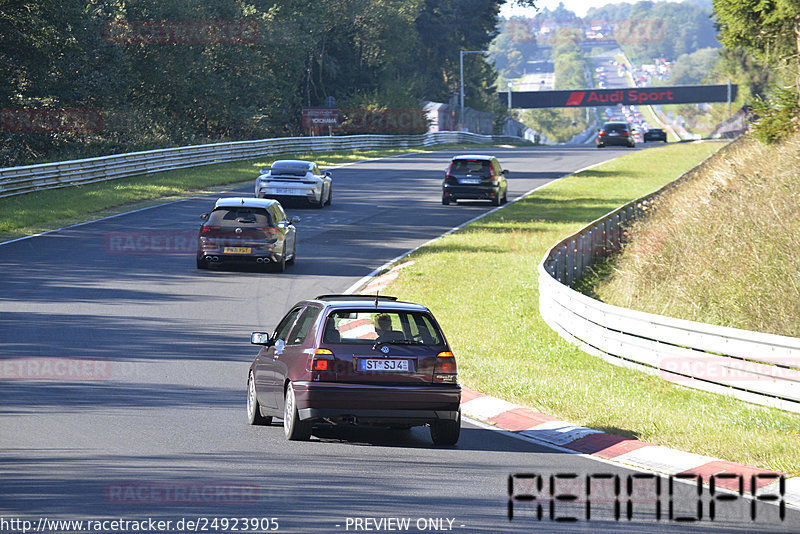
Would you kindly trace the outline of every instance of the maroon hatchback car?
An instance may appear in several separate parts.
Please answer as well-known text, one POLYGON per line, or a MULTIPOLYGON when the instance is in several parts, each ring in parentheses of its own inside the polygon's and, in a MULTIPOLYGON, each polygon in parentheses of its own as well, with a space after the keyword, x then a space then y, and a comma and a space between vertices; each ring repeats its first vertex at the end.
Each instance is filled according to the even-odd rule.
POLYGON ((400 428, 428 425, 434 445, 451 445, 457 443, 460 433, 461 414, 460 409, 461 389, 458 384, 456 361, 439 326, 430 311, 422 305, 397 301, 394 297, 358 295, 325 295, 297 303, 280 322, 273 333, 253 332, 251 342, 262 347, 250 368, 248 379, 247 412, 250 424, 270 424, 273 417, 283 417, 286 438, 292 440, 307 440, 315 424, 352 425, 373 425, 400 428))

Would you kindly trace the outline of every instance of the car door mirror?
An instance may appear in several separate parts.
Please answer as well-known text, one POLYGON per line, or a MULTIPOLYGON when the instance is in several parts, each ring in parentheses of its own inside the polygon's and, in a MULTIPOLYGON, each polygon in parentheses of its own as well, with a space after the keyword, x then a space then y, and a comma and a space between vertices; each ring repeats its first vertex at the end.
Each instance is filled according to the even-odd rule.
POLYGON ((270 346, 271 344, 271 335, 267 333, 259 332, 253 332, 251 335, 251 344, 255 344, 259 345, 270 346))
POLYGON ((291 216, 290 223, 293 224, 301 221, 301 218, 297 216, 293 216, 292 218, 291 216))
POLYGON ((504 169, 503 171, 502 169, 502 174, 505 175, 507 175, 509 173, 508 169, 504 169))
POLYGON ((324 175, 328 177, 329 177, 333 178, 331 177, 333 176, 331 171, 324 171, 324 175))

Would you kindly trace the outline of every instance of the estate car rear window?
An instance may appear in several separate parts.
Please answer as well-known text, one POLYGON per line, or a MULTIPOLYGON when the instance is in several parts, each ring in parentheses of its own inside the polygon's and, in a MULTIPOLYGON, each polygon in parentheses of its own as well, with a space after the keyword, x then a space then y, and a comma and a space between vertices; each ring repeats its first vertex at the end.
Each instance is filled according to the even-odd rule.
POLYGON ((471 174, 490 175, 490 162, 485 160, 469 160, 463 159, 461 160, 456 160, 452 161, 450 172, 452 174, 471 174))
POLYGON ((248 226, 264 227, 273 226, 267 210, 261 208, 239 207, 221 207, 213 210, 209 217, 209 224, 216 226, 239 226, 243 225, 248 226))
POLYGON ((355 311, 349 310, 332 312, 326 320, 322 343, 331 344, 372 344, 379 342, 403 344, 440 345, 444 343, 442 334, 428 315, 424 313, 399 311, 355 311))

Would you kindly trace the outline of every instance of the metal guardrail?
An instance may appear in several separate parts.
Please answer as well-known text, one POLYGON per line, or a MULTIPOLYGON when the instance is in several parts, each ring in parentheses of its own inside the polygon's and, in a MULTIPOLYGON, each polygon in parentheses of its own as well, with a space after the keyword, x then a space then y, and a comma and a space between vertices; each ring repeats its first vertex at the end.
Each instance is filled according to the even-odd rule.
POLYGON ((517 142, 521 139, 503 136, 487 136, 464 132, 432 132, 427 134, 409 135, 355 135, 351 136, 283 138, 201 145, 137 152, 85 159, 0 169, 0 198, 46 189, 52 189, 165 171, 253 158, 268 158, 280 155, 338 150, 363 150, 387 148, 415 148, 443 144, 464 143, 517 142))
POLYGON ((650 373, 684 386, 733 396, 741 400, 800 413, 800 338, 768 334, 677 319, 614 306, 598 301, 576 291, 570 287, 585 274, 592 264, 620 251, 626 239, 626 228, 636 219, 646 216, 652 202, 656 197, 686 179, 686 174, 652 194, 631 202, 596 221, 552 247, 538 268, 540 314, 548 325, 568 340, 579 344, 582 349, 613 364, 650 373))

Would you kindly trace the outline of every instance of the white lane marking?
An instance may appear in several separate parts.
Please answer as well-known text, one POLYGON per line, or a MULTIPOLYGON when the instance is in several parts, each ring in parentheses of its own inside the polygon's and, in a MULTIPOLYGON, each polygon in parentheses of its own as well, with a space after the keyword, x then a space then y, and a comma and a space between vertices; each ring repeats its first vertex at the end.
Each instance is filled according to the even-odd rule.
POLYGON ((605 160, 585 167, 536 187, 510 201, 505 205, 496 207, 461 224, 447 231, 440 235, 421 244, 416 247, 405 252, 388 261, 359 280, 349 287, 344 293, 349 294, 357 292, 361 287, 365 285, 373 278, 391 266, 396 262, 424 247, 450 234, 455 232, 480 219, 521 200, 539 190, 564 178, 580 173, 607 162, 610 160, 605 160))

